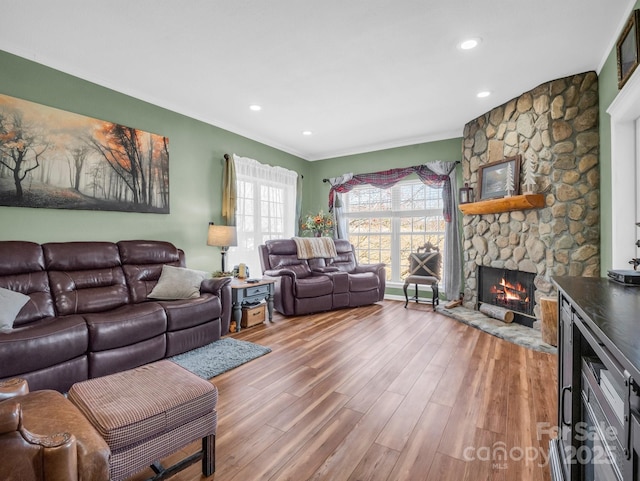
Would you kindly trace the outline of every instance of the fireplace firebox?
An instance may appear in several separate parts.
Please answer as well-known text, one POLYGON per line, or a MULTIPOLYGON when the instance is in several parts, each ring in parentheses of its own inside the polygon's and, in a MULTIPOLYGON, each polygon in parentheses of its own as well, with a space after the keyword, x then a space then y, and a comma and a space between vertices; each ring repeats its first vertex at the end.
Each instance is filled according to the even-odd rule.
POLYGON ((478 282, 478 309, 481 303, 485 303, 505 308, 514 312, 514 322, 531 327, 536 319, 534 314, 535 298, 535 274, 523 271, 483 266, 478 266, 477 276, 478 282))

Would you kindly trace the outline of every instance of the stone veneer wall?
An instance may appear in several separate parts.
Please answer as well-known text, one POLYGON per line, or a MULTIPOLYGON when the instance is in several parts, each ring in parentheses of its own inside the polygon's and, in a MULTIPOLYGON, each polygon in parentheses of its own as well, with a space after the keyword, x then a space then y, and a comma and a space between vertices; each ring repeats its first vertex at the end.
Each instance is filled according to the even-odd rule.
MULTIPOLYGON (((544 194, 546 206, 538 209, 483 215, 464 215, 463 220, 463 277, 465 281, 464 306, 474 308, 477 298, 476 266, 480 265, 519 270, 535 273, 536 297, 535 315, 540 320, 539 298, 556 295, 551 276, 600 276, 599 190, 598 78, 593 71, 545 83, 468 123, 464 130, 463 161, 463 179, 478 193, 478 166, 520 154, 523 162, 530 157, 534 160, 538 192, 544 194)), ((525 167, 521 166, 520 193, 525 167)))

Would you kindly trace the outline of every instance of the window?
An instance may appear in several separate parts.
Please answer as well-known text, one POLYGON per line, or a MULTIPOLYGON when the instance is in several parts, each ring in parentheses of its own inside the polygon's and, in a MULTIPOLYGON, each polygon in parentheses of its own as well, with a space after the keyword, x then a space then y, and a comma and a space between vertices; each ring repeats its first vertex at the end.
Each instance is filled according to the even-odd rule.
POLYGON ((289 238, 295 235, 295 213, 297 173, 283 168, 262 164, 252 159, 234 156, 237 184, 237 196, 236 219, 238 238, 238 246, 229 250, 229 265, 233 266, 243 262, 249 266, 251 277, 260 276, 261 270, 258 250, 258 246, 267 240, 277 238, 289 238))
POLYGON ((444 260, 444 235, 445 227, 441 190, 429 187, 418 180, 401 181, 389 189, 382 189, 370 186, 357 187, 344 195, 344 207, 348 238, 356 249, 359 263, 373 263, 382 262, 387 264, 387 280, 393 282, 401 282, 409 273, 409 254, 428 241, 439 247, 444 260))

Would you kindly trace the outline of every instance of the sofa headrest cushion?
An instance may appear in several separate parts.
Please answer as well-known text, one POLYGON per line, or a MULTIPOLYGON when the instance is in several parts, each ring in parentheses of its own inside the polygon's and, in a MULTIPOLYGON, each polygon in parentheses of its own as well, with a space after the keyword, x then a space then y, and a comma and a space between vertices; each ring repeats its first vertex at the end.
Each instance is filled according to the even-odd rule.
POLYGON ((93 270, 116 267, 121 265, 119 252, 116 244, 109 242, 66 242, 62 243, 47 243, 42 246, 44 254, 46 268, 50 271, 77 271, 91 269, 93 270))
POLYGON ((335 243, 336 250, 338 254, 343 254, 350 253, 353 251, 351 243, 347 240, 343 239, 337 239, 333 242, 335 243))
POLYGON ((123 264, 160 264, 175 263, 180 261, 180 251, 172 243, 161 241, 139 240, 131 240, 129 241, 121 241, 117 243, 120 253, 121 260, 123 264))
POLYGON ((0 244, 0 276, 28 273, 40 271, 44 271, 44 259, 41 246, 35 243, 23 241, 2 241, 0 244))
POLYGON ((296 255, 297 251, 295 243, 292 239, 276 239, 264 241, 270 255, 296 255))

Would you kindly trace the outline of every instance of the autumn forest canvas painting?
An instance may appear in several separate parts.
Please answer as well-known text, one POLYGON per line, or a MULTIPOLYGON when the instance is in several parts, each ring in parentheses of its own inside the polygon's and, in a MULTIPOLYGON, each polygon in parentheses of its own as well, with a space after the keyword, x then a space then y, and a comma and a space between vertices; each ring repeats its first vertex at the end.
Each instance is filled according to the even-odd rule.
POLYGON ((6 206, 156 213, 169 213, 169 153, 168 138, 129 127, 69 112, 0 94, 0 205, 6 206))

